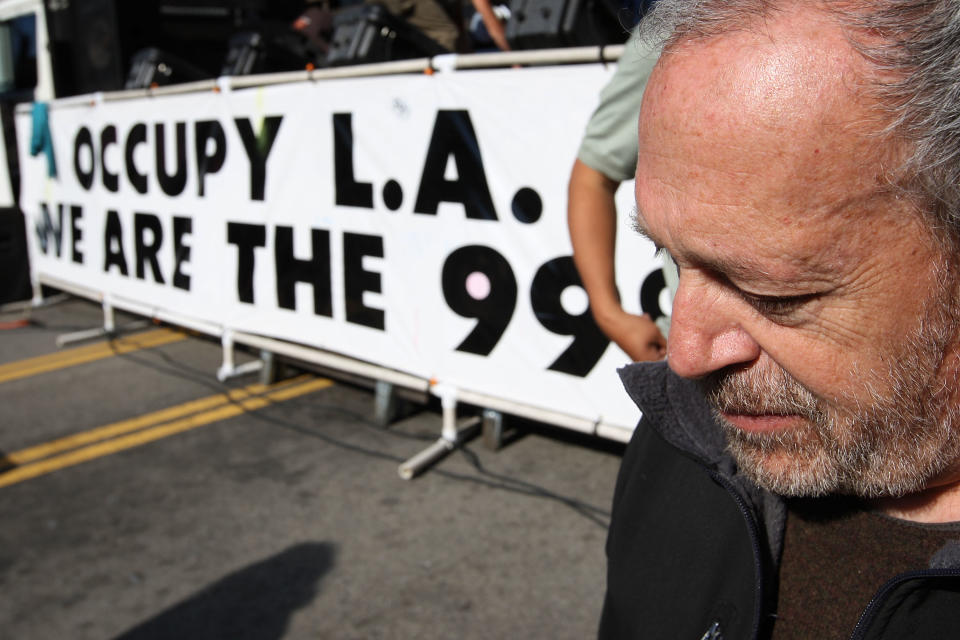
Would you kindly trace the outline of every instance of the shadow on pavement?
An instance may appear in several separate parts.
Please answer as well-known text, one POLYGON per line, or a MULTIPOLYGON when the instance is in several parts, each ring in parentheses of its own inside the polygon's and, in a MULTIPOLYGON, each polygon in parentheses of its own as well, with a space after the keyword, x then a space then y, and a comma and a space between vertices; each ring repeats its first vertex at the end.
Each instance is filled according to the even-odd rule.
POLYGON ((329 543, 303 543, 227 576, 185 601, 120 635, 114 640, 207 639, 222 638, 236 640, 277 640, 283 636, 292 613, 312 601, 320 592, 319 581, 334 566, 335 546, 329 543))
POLYGON ((12 461, 8 459, 5 453, 0 449, 0 473, 10 470, 16 467, 16 466, 12 461))

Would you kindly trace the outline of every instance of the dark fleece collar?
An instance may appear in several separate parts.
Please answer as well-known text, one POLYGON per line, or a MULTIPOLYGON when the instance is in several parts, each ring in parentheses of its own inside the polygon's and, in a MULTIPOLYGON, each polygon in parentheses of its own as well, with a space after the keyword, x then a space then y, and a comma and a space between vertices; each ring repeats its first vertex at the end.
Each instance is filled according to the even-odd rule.
MULTIPOLYGON (((737 473, 735 462, 726 449, 725 439, 709 408, 697 383, 677 376, 662 361, 629 364, 618 371, 628 394, 644 415, 638 428, 652 428, 669 443, 685 454, 693 457, 708 468, 729 480, 736 492, 753 510, 758 522, 762 522, 771 559, 776 567, 779 563, 786 517, 786 506, 781 498, 762 489, 737 473)), ((949 543, 934 555, 931 561, 931 568, 960 568, 960 539, 949 543)))
POLYGON ((758 487, 736 472, 736 464, 726 449, 726 443, 720 426, 716 423, 700 389, 696 382, 679 377, 670 370, 665 362, 647 362, 627 365, 618 371, 627 392, 643 413, 643 417, 637 429, 652 428, 670 444, 726 479, 740 498, 749 506, 761 528, 760 535, 764 538, 772 566, 777 566, 782 548, 786 509, 782 499, 758 487))

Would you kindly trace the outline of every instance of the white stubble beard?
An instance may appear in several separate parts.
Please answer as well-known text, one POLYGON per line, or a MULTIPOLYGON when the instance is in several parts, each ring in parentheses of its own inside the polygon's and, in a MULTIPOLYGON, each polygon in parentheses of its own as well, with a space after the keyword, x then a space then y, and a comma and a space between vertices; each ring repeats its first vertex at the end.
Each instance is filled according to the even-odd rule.
POLYGON ((756 364, 744 369, 718 371, 704 381, 707 398, 724 430, 729 448, 743 474, 768 491, 787 496, 819 496, 829 494, 848 494, 868 498, 906 495, 923 489, 960 459, 960 407, 954 398, 958 373, 956 337, 958 324, 951 294, 953 289, 944 284, 927 307, 928 312, 909 338, 890 351, 888 372, 865 377, 867 402, 857 402, 842 392, 833 406, 817 397, 781 368, 762 370, 756 364), (723 412, 760 415, 769 414, 801 417, 800 426, 772 433, 754 433, 741 430, 722 417, 723 412))

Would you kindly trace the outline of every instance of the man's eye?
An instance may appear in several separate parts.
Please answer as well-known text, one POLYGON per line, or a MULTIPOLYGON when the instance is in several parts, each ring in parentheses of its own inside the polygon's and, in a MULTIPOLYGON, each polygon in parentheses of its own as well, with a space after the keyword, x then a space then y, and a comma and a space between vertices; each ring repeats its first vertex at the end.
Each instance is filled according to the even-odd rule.
POLYGON ((792 296, 768 296, 756 295, 745 292, 741 292, 741 296, 762 315, 774 318, 781 318, 787 316, 796 311, 809 301, 815 298, 818 294, 814 293, 792 296))

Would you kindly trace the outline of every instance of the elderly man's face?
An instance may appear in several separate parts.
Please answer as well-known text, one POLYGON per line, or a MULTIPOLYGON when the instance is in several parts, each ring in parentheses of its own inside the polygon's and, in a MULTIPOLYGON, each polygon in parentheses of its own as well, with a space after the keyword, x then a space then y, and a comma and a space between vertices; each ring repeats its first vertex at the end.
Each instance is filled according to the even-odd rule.
POLYGON ((889 188, 885 171, 894 160, 877 142, 878 117, 865 98, 856 98, 864 64, 826 17, 782 15, 763 26, 764 34, 742 33, 681 46, 664 58, 647 87, 641 118, 636 191, 639 228, 671 253, 681 270, 668 345, 668 364, 681 376, 702 379, 742 469, 762 485, 786 495, 813 495, 839 491, 869 496, 906 494, 953 477, 960 447, 953 424, 956 323, 950 311, 955 278, 908 201, 889 188))

